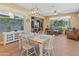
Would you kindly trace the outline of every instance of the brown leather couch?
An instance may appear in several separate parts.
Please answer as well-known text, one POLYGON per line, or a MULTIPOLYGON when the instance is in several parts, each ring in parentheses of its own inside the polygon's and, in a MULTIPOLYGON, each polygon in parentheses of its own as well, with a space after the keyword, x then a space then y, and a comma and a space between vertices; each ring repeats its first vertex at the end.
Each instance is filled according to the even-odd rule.
POLYGON ((77 40, 78 42, 79 38, 79 29, 76 29, 76 30, 72 32, 68 31, 66 31, 67 38, 70 39, 77 40))

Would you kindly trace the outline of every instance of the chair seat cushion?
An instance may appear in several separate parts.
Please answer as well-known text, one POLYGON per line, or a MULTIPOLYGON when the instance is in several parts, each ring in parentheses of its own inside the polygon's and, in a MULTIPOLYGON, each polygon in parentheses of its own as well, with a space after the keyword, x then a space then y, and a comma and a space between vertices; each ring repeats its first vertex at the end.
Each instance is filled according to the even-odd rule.
POLYGON ((23 45, 23 49, 27 50, 33 48, 33 46, 26 44, 27 45, 23 45))

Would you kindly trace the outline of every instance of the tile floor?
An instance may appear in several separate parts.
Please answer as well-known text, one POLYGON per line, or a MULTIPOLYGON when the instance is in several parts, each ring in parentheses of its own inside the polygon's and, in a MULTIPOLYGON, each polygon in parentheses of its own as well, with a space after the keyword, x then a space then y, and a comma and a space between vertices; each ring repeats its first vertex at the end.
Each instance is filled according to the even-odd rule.
MULTIPOLYGON (((56 36, 54 40, 53 38, 53 44, 54 48, 55 56, 79 56, 79 41, 76 41, 68 39, 66 37, 63 33, 62 35, 56 36)), ((18 47, 17 49, 18 45, 17 42, 15 42, 4 46, 2 45, 0 45, 0 54, 1 56, 4 55, 2 56, 7 55, 14 56, 18 55, 18 47)))

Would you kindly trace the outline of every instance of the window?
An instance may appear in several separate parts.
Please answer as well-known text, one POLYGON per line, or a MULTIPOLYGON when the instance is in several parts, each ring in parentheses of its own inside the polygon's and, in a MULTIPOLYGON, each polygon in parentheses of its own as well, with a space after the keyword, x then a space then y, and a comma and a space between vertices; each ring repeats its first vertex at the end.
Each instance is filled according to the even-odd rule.
POLYGON ((24 23, 23 18, 24 20, 23 15, 24 14, 16 13, 13 12, 14 15, 13 16, 12 14, 13 18, 11 18, 8 11, 0 10, 0 33, 9 31, 13 31, 24 30, 24 23))
POLYGON ((66 28, 70 27, 70 18, 68 17, 63 17, 61 18, 56 18, 50 21, 50 26, 53 27, 64 28, 62 27, 66 28))

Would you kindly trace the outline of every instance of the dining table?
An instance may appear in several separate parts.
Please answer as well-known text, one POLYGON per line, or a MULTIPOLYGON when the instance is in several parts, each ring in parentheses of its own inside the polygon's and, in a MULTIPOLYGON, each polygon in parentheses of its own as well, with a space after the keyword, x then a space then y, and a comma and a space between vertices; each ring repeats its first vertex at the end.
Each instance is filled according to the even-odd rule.
POLYGON ((39 56, 43 56, 43 45, 46 40, 38 38, 33 38, 32 41, 39 44, 39 56))
POLYGON ((27 33, 27 38, 35 43, 38 43, 39 47, 39 56, 43 56, 43 44, 49 39, 49 35, 42 34, 38 34, 30 33, 28 35, 27 33))

